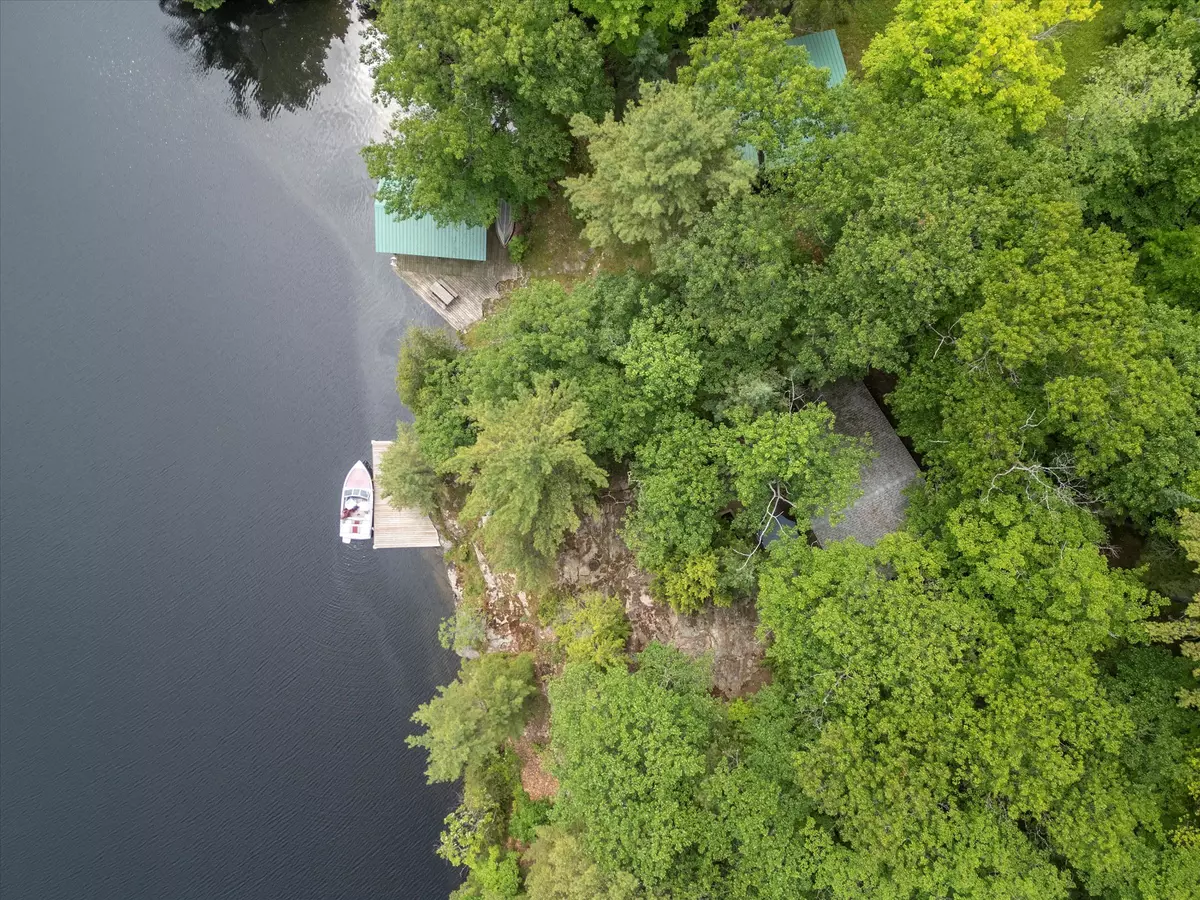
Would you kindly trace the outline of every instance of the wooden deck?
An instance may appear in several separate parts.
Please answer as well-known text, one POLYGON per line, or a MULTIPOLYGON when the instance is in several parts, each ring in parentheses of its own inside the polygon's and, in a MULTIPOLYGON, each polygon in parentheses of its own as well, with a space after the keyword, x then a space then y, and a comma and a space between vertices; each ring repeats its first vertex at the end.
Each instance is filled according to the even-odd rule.
POLYGON ((488 228, 487 259, 482 262, 401 255, 393 255, 391 259, 392 270, 457 331, 463 331, 482 318, 488 312, 490 304, 500 296, 499 284, 520 278, 520 268, 510 261, 507 251, 500 242, 493 228, 488 228), (440 281, 458 296, 448 305, 438 299, 436 285, 440 281))
POLYGON ((374 549, 440 547, 440 538, 431 520, 416 509, 394 507, 380 495, 377 476, 382 456, 392 441, 372 441, 372 464, 374 499, 374 549))

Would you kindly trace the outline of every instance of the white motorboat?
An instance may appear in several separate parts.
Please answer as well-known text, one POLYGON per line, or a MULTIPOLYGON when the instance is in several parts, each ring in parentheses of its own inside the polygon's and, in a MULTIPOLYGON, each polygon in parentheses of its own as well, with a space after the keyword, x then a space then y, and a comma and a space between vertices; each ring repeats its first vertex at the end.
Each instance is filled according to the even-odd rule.
POLYGON ((344 481, 341 496, 339 529, 342 542, 349 543, 353 540, 366 540, 371 538, 373 519, 373 488, 371 474, 361 459, 351 468, 344 481))

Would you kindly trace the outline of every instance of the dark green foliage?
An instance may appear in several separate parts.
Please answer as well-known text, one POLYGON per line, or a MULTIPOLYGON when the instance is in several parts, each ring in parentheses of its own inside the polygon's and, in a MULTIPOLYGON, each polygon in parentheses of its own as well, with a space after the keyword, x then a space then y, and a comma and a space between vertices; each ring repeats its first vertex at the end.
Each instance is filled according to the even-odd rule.
POLYGON ((518 787, 514 800, 512 814, 509 824, 509 834, 518 841, 528 844, 534 841, 537 828, 548 821, 552 804, 544 800, 533 801, 526 792, 518 787))
POLYGON ((688 885, 698 894, 714 875, 701 853, 717 823, 713 813, 698 801, 697 791, 707 771, 706 753, 716 718, 716 707, 707 694, 708 675, 676 651, 655 643, 638 657, 639 668, 632 675, 620 667, 603 671, 587 665, 572 665, 549 687, 552 710, 552 749, 561 790, 554 809, 554 821, 588 823, 582 842, 602 865, 630 871, 648 889, 688 885))
POLYGON ((720 451, 716 433, 709 423, 690 415, 682 414, 676 418, 665 422, 658 438, 643 446, 631 471, 631 479, 638 487, 638 502, 626 519, 626 540, 638 556, 640 564, 651 571, 665 571, 674 560, 702 554, 712 546, 720 525, 716 514, 733 498, 722 475, 720 451))
POLYGON ((741 4, 723 0, 707 36, 691 43, 691 65, 679 72, 680 83, 695 86, 718 106, 736 111, 735 133, 738 141, 772 156, 804 139, 821 113, 828 74, 810 65, 806 50, 788 45, 791 31, 783 17, 748 19, 740 15, 741 4))
POLYGON ((506 656, 498 654, 487 654, 477 659, 464 662, 458 678, 449 685, 438 688, 438 696, 422 705, 413 716, 413 721, 425 727, 425 732, 407 739, 408 746, 425 748, 430 755, 426 772, 430 782, 453 781, 459 778, 468 767, 482 764, 504 740, 519 735, 523 723, 526 704, 534 692, 532 659, 528 655, 506 656))
POLYGON ((1178 230, 1154 229, 1146 232, 1145 241, 1140 248, 1139 273, 1150 296, 1188 307, 1194 312, 1200 312, 1200 224, 1194 224, 1178 230))
POLYGON ((761 532, 778 512, 805 524, 815 516, 839 510, 853 499, 866 450, 855 441, 832 432, 832 416, 822 405, 791 412, 767 412, 754 416, 744 409, 732 410, 727 424, 715 429, 704 420, 686 414, 664 422, 658 439, 642 447, 630 476, 638 486, 638 503, 626 519, 626 539, 643 567, 656 574, 659 593, 680 612, 695 613, 710 599, 728 604, 729 573, 745 567, 761 532), (735 499, 740 512, 727 524, 716 516, 735 499), (716 551, 731 547, 736 551, 722 558, 716 551))
POLYGON ((574 113, 601 114, 611 105, 612 91, 604 76, 598 42, 565 0, 468 0, 456 4, 433 0, 384 0, 376 23, 380 39, 373 55, 376 94, 406 110, 393 119, 391 134, 363 150, 371 177, 390 179, 380 194, 391 212, 404 216, 431 214, 441 222, 492 223, 500 199, 523 206, 546 194, 550 181, 563 175, 571 144, 565 122, 574 113))
POLYGON ((401 345, 396 377, 396 387, 401 400, 413 410, 419 449, 427 462, 439 472, 457 448, 472 442, 473 436, 466 410, 466 398, 459 383, 458 375, 461 364, 458 349, 450 336, 441 330, 410 327, 401 345))
POLYGON ((710 377, 724 373, 730 365, 742 368, 748 363, 768 364, 777 357, 803 309, 801 267, 806 258, 799 251, 796 229, 789 223, 786 207, 776 195, 755 194, 722 203, 700 218, 686 234, 663 241, 654 247, 655 270, 672 287, 670 307, 678 322, 702 346, 710 377))
MULTIPOLYGON (((569 292, 554 281, 536 281, 514 292, 505 308, 479 325, 473 334, 469 371, 471 397, 475 404, 501 404, 532 386, 535 376, 546 375, 561 383, 571 383, 589 411, 578 430, 590 453, 623 458, 644 440, 657 416, 690 402, 696 385, 675 378, 677 363, 686 362, 687 348, 663 344, 658 348, 674 384, 655 377, 661 367, 643 353, 634 355, 639 369, 634 379, 626 375, 624 362, 635 316, 658 299, 657 289, 635 276, 602 276, 585 282, 569 292)), ((640 330, 644 341, 652 341, 655 334, 644 325, 640 330)))
POLYGON ((1077 179, 1083 188, 1091 210, 1114 221, 1134 236, 1165 228, 1179 228, 1200 223, 1200 80, 1196 79, 1200 57, 1200 5, 1193 0, 1165 19, 1144 41, 1136 35, 1106 52, 1068 117, 1068 140, 1077 179))

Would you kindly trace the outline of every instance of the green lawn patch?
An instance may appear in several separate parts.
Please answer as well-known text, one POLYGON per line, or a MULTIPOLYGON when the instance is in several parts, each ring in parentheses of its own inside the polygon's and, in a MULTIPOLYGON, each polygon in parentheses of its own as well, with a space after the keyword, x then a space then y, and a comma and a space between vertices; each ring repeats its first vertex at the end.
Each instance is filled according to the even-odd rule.
POLYGON ((856 0, 850 3, 848 12, 839 15, 836 9, 837 5, 829 0, 797 0, 792 9, 791 20, 793 34, 803 34, 832 28, 836 30, 848 70, 858 71, 862 56, 873 37, 884 29, 893 16, 898 0, 856 0))
POLYGON ((1093 19, 1074 27, 1064 35, 1060 42, 1066 65, 1066 74, 1054 84, 1054 94, 1068 102, 1077 95, 1088 71, 1099 62, 1098 56, 1101 50, 1123 37, 1123 22, 1131 4, 1130 0, 1106 0, 1093 19))

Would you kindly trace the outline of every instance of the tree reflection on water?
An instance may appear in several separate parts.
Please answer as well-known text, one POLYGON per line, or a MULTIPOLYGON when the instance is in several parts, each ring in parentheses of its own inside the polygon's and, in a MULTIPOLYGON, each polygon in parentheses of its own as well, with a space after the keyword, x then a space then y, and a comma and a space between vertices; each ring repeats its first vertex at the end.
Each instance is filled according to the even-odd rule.
POLYGON ((218 9, 200 14, 186 0, 159 0, 160 9, 173 19, 168 27, 169 38, 178 48, 191 53, 200 74, 220 69, 230 87, 232 108, 240 115, 247 116, 253 107, 264 120, 274 118, 281 109, 291 111, 307 108, 321 88, 330 81, 325 70, 326 50, 334 39, 344 40, 350 21, 350 0, 281 0, 272 4, 265 0, 228 0, 218 9))

